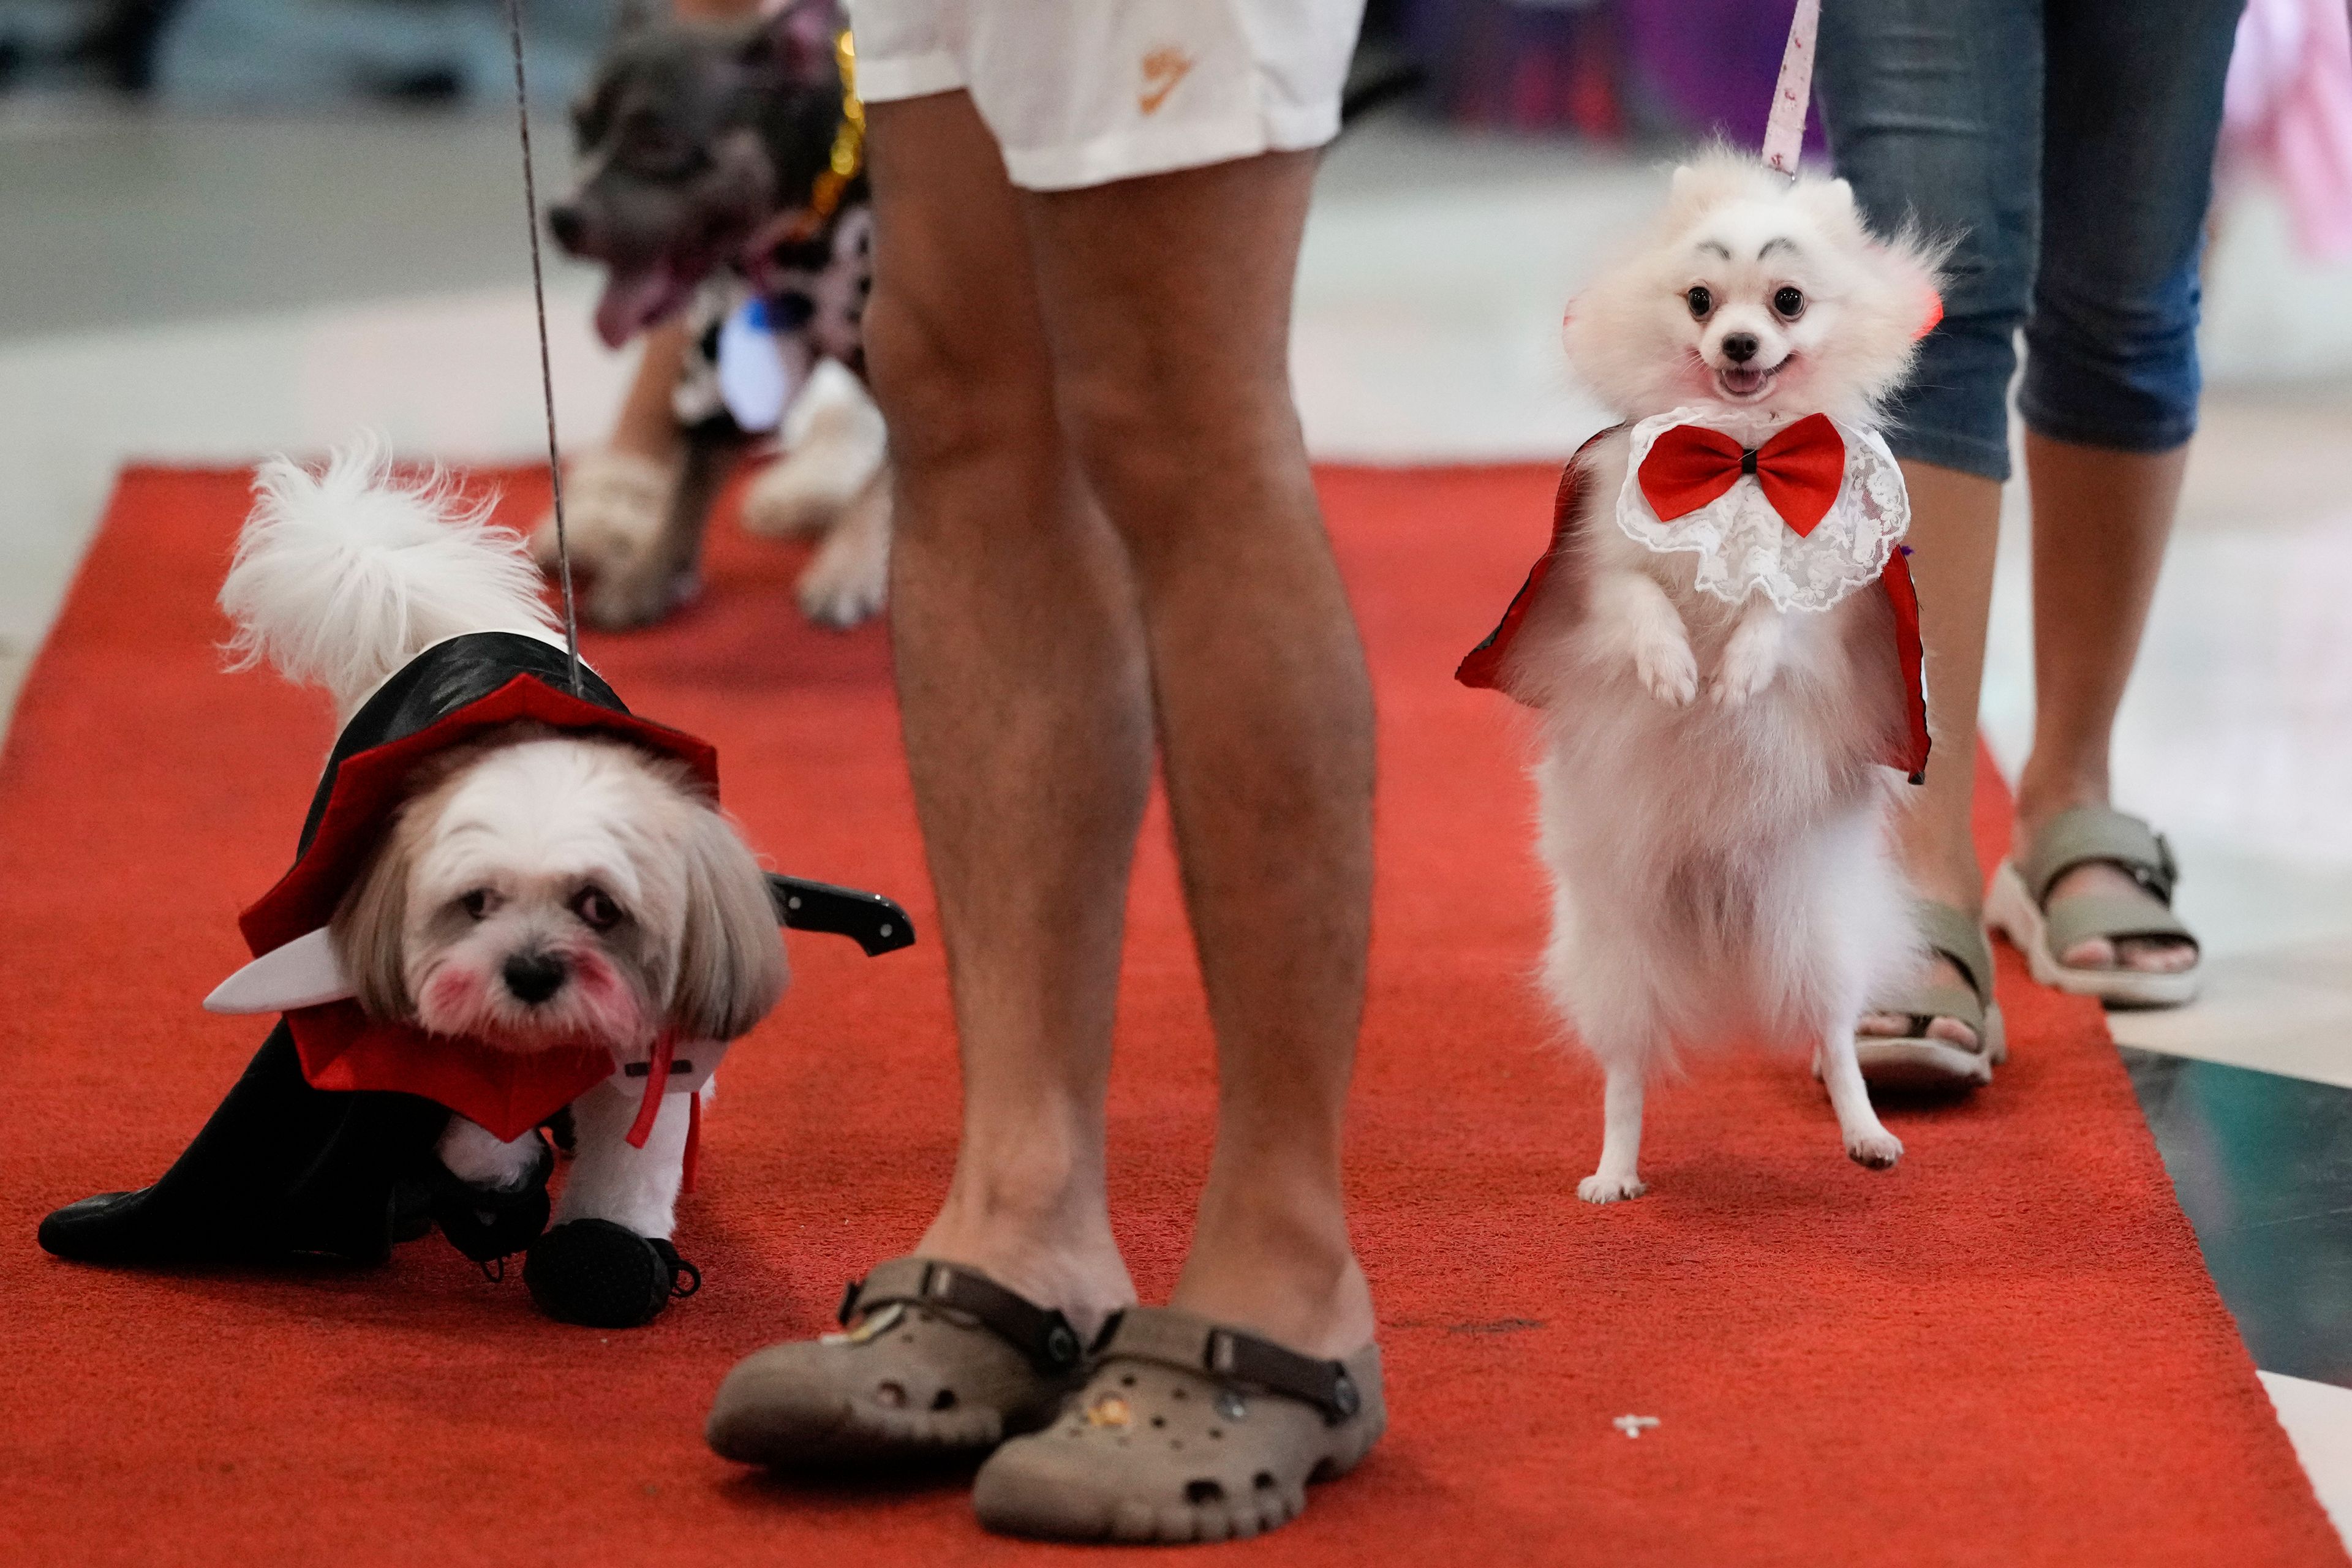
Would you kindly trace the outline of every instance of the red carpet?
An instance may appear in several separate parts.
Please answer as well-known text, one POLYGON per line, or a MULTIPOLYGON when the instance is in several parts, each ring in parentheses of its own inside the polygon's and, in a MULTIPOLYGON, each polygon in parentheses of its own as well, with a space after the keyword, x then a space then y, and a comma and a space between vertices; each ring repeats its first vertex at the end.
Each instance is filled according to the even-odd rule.
MULTIPOLYGON (((1550 476, 1521 470, 1326 474, 1323 487, 1379 676, 1384 741, 1377 975, 1354 1121, 1360 1242, 1381 1300, 1395 1428, 1357 1479, 1317 1491, 1304 1521, 1240 1553, 1297 1563, 2298 1564, 2344 1562, 2203 1269, 2095 1009, 2005 979, 2015 1058, 1992 1089, 1960 1105, 1889 1112, 1910 1153, 1892 1176, 1852 1167, 1801 1063, 1737 1061, 1655 1096, 1646 1145, 1654 1196, 1601 1212, 1572 1198, 1598 1148, 1598 1080, 1549 1046, 1524 981, 1544 919, 1508 705, 1449 681, 1544 537, 1550 476), (1631 1441, 1610 1423, 1630 1414, 1660 1423, 1631 1441)), ((796 984, 782 1012, 730 1058, 680 1237, 709 1284, 650 1330, 606 1335, 552 1325, 434 1239, 376 1271, 121 1273, 58 1264, 33 1247, 36 1219, 57 1203, 158 1173, 219 1098, 264 1031, 195 1005, 242 957, 233 915, 285 866, 331 726, 320 702, 263 673, 220 674, 214 595, 246 497, 242 474, 131 472, 23 702, 0 767, 0 939, 8 1114, 0 1143, 0 1554, 5 1563, 843 1564, 1013 1561, 1047 1552, 982 1536, 954 1484, 841 1490, 755 1480, 707 1454, 698 1434, 709 1390, 741 1352, 823 1324, 845 1278, 908 1245, 947 1176, 953 1130, 952 1058, 939 945, 873 962, 826 938, 795 938, 796 984)), ((835 637, 801 625, 784 593, 800 554, 719 528, 707 602, 670 629, 590 649, 633 706, 720 744, 730 804, 780 866, 928 902, 878 631, 835 637)), ((1128 1254, 1147 1296, 1171 1282, 1211 1122, 1209 1045, 1159 823, 1139 868, 1114 1113, 1114 1190, 1128 1254)))

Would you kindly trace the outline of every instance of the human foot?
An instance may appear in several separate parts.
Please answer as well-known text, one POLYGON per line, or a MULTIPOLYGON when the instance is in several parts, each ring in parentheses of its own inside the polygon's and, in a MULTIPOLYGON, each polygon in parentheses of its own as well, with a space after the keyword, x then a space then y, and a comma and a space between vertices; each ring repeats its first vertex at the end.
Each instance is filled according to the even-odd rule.
POLYGON ((1289 1521, 1305 1508, 1307 1485, 1343 1475, 1359 1464, 1382 1434, 1386 1420, 1380 1353, 1369 1342, 1345 1358, 1315 1358, 1225 1323, 1172 1309, 1137 1309, 1123 1314, 1104 1342, 1093 1376, 1051 1427, 999 1447, 976 1477, 973 1504, 983 1526, 1002 1532, 1060 1540, 1176 1543, 1250 1537, 1289 1521))
POLYGON ((2178 870, 2168 844, 2144 822, 2101 804, 2078 805, 2045 816, 2021 812, 2011 855, 1996 874, 1988 904, 1989 918, 2024 952, 2037 982, 2113 1004, 2172 1006, 2194 999, 2200 985, 2200 951, 2194 936, 2169 909, 2178 870))
POLYGON ((767 1347, 738 1363, 718 1390, 706 1426, 707 1442, 724 1458, 773 1468, 904 1461, 987 1452, 1009 1436, 1046 1424, 1085 1374, 1084 1342, 1064 1313, 1040 1305, 972 1268, 914 1256, 878 1265, 846 1292, 839 1314, 844 1331, 767 1347))
POLYGON ((2006 1058, 2005 1038, 2000 1013, 1992 999, 1993 960, 1977 913, 1954 904, 1922 898, 1914 904, 1914 918, 1928 955, 1917 977, 1894 995, 1872 998, 1872 1009, 1857 1021, 1854 1031, 1856 1058, 1864 1081, 1874 1086, 1921 1088, 1970 1087, 1990 1081, 1992 1068, 2006 1058))
MULTIPOLYGON (((2058 954, 2060 963, 2077 969, 2126 969, 2153 973, 2181 973, 2195 966, 2199 951, 2193 941, 2164 935, 2110 936, 2094 933, 2081 938, 2058 954)), ((2044 908, 2081 896, 2128 898, 2143 890, 2139 883, 2116 865, 2093 862, 2074 867, 2052 884, 2044 908)))
MULTIPOLYGON (((1857 1024, 1856 1035, 1878 1037, 1903 1037, 1914 1034, 1916 1016, 1888 1011, 1866 1013, 1857 1024)), ((1922 1037, 1944 1041, 1965 1050, 1975 1051, 1979 1040, 1975 1030, 1958 1017, 1930 1015, 1922 1037)), ((1922 982, 1927 986, 1966 989, 1969 984, 1965 971, 1945 955, 1932 954, 1922 982)))
POLYGON ((1368 1282, 1348 1243, 1337 1197, 1288 1213, 1264 1202, 1222 1203, 1213 1195, 1204 1199, 1194 1239, 1170 1304, 1202 1318, 1251 1331, 1312 1357, 1345 1358, 1371 1342, 1377 1325, 1368 1282))

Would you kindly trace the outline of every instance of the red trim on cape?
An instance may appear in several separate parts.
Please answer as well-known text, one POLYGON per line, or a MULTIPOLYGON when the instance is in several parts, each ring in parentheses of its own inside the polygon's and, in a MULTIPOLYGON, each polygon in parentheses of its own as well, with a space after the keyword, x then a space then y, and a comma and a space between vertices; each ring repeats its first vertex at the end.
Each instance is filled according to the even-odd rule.
POLYGON ((317 831, 295 865, 239 918, 240 928, 256 957, 327 924, 341 897, 387 828, 415 769, 431 755, 507 724, 531 720, 565 732, 599 734, 625 740, 686 764, 717 797, 718 772, 715 748, 696 737, 573 697, 528 675, 518 675, 494 691, 398 740, 354 753, 340 763, 317 831))
MULTIPOLYGON (((1584 443, 1564 467, 1555 497, 1551 539, 1543 555, 1536 561, 1494 630, 1458 663, 1456 679, 1470 688, 1499 689, 1522 701, 1506 682, 1508 651, 1575 527, 1591 481, 1591 454, 1601 442, 1622 429, 1622 426, 1601 431, 1584 443)), ((1896 547, 1879 580, 1893 614, 1899 670, 1904 688, 1906 721, 1902 734, 1889 737, 1889 748, 1880 761, 1921 783, 1929 751, 1917 602, 1907 563, 1908 547, 1896 547)))
POLYGON ((408 1025, 373 1020, 348 999, 286 1013, 305 1078, 320 1089, 397 1091, 425 1097, 477 1123, 504 1142, 518 1139, 616 1071, 614 1056, 601 1046, 562 1046, 530 1051, 506 1051, 469 1038, 433 1036, 408 1025))
MULTIPOLYGON (((717 796, 716 750, 698 738, 571 696, 530 675, 518 675, 494 691, 398 740, 352 754, 339 764, 317 830, 293 868, 240 916, 240 927, 256 958, 328 923, 343 894, 380 843, 417 766, 436 753, 510 723, 530 720, 568 733, 610 736, 682 763, 717 796)), ((412 1026, 370 1019, 353 1001, 341 1001, 286 1013, 306 1079, 320 1089, 399 1091, 430 1099, 507 1141, 518 1138, 617 1070, 612 1053, 600 1047, 572 1046, 510 1052, 472 1039, 432 1035, 412 1026)))

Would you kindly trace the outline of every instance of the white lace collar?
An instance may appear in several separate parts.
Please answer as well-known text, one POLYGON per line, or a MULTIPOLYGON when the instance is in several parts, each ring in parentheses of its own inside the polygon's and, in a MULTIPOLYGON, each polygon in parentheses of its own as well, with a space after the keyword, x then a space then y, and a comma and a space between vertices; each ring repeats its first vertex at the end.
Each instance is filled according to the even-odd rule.
POLYGON ((1743 473, 1727 492, 1701 508, 1668 521, 1659 520, 1639 483, 1640 467, 1663 432, 1685 423, 1723 433, 1748 449, 1760 446, 1789 425, 1721 409, 1685 406, 1640 422, 1633 428, 1627 469, 1615 509, 1618 525, 1627 536, 1655 552, 1696 553, 1697 587, 1735 605, 1760 588, 1780 610, 1822 611, 1882 574, 1890 552, 1907 531, 1910 511, 1901 470, 1876 430, 1831 420, 1845 446, 1845 468, 1834 502, 1809 534, 1801 536, 1772 509, 1753 473, 1743 473))

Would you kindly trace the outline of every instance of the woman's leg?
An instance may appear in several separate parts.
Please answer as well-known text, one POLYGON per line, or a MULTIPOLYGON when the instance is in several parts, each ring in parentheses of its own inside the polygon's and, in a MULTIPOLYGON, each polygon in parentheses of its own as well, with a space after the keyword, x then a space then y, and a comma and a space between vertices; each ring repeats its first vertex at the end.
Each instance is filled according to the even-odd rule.
POLYGON ((890 427, 896 489, 890 613, 905 742, 948 954, 962 1063, 964 1128, 951 1191, 919 1247, 924 1255, 972 1264, 1037 1302, 1067 1310, 1084 1330, 1133 1296, 1108 1223, 1104 1187, 1104 1109, 1128 874, 1150 780, 1152 735, 1142 630, 1118 540, 1095 511, 1066 454, 1022 216, 992 139, 964 93, 952 92, 869 106, 878 267, 866 323, 867 363, 890 427))
MULTIPOLYGON (((1902 460, 1912 500, 1911 567, 1918 585, 1935 756, 1896 825, 1908 879, 1922 897, 1977 914, 1985 889, 1970 830, 1978 709, 2003 480, 2009 474, 2007 393, 2015 364, 2014 335, 2031 296, 2038 237, 2042 46, 2039 5, 2025 0, 1835 0, 1824 9, 1817 59, 1822 105, 1839 173, 1852 182, 1863 210, 1882 231, 1914 220, 1951 243, 1941 324, 1923 342, 1917 370, 1890 415, 1889 442, 1902 460)), ((1958 1019, 1937 1018, 1928 1033, 1969 1047, 1975 1035, 1958 1019)), ((1868 1033, 1907 1035, 1908 1017, 1897 1013, 1864 1019, 1868 1033)), ((1958 972, 1939 957, 1936 980, 1965 984, 1958 972)))
MULTIPOLYGON (((2109 801, 2109 751, 2115 717, 2135 659, 2174 513, 2200 391, 2195 337, 2199 309, 2198 270, 2224 80, 2242 0, 2158 0, 2132 5, 2052 0, 2046 23, 2049 71, 2044 180, 2050 214, 2028 339, 2028 368, 2021 396, 2033 515, 2036 705, 2034 748, 2019 781, 2017 835, 2023 843, 2061 810, 2109 801)), ((2193 945, 2169 938, 2089 939, 2059 958, 2074 966, 2179 970, 2195 962, 2193 945)), ((2122 869, 2096 863, 2077 868, 2052 887, 2049 899, 2135 889, 2122 869)))
POLYGON ((1372 703, 1361 650, 1317 505, 1289 384, 1288 311, 1316 155, 1286 152, 1069 192, 1024 195, 1057 388, 1076 457, 1130 558, 1148 645, 1171 816, 1219 1052, 1221 1115, 1212 1170, 1174 1304, 1320 1355, 1348 1355, 1373 1338, 1371 1301, 1349 1244, 1341 1189, 1340 1135, 1365 984, 1371 869, 1372 703))

